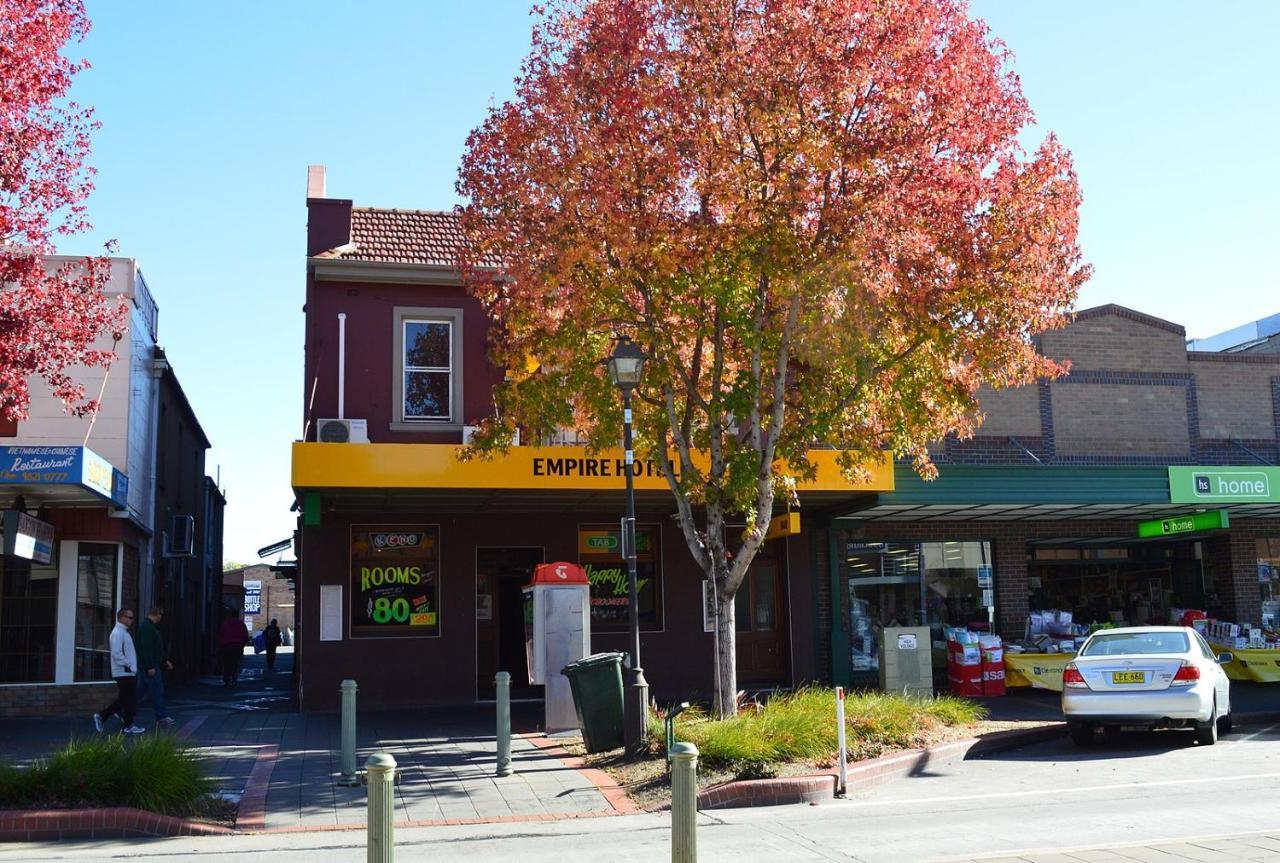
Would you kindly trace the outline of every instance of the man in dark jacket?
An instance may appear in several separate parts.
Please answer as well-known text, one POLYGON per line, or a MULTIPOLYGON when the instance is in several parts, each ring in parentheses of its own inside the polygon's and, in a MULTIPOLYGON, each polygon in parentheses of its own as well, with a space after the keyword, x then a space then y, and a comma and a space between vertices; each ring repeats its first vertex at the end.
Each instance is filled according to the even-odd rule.
POLYGON ((175 720, 168 715, 165 700, 163 671, 172 669, 172 664, 167 658, 167 652, 162 635, 158 627, 164 613, 163 608, 156 606, 151 608, 139 626, 137 642, 138 670, 137 699, 140 704, 149 692, 157 722, 161 726, 175 725, 175 720))
POLYGON ((263 630, 264 642, 266 653, 266 662, 268 670, 274 670, 275 660, 277 650, 281 643, 282 639, 281 631, 278 625, 277 619, 272 618, 267 627, 263 630))

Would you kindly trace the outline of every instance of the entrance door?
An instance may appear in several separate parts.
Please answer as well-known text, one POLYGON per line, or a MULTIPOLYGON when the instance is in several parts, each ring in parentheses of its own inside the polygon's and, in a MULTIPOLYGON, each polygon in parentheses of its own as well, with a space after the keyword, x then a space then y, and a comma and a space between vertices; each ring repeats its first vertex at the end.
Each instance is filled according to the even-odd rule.
POLYGON ((477 553, 477 694, 481 700, 495 697, 494 675, 501 670, 511 674, 511 698, 516 699, 541 699, 543 687, 531 685, 528 680, 526 659, 522 588, 531 581, 534 567, 543 562, 543 550, 539 548, 478 548, 477 553))
POLYGON ((779 562, 773 558, 760 556, 753 561, 735 597, 737 671, 739 682, 755 684, 784 684, 789 682, 787 641, 788 637, 785 595, 779 562))

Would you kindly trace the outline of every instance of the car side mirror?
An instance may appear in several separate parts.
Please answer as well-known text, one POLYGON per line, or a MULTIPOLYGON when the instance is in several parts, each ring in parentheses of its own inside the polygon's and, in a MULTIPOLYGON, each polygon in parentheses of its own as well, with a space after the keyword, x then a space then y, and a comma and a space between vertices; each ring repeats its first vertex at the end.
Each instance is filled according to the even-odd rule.
POLYGON ((1222 665, 1230 663, 1234 660, 1233 654, 1229 652, 1225 652, 1217 655, 1217 662, 1222 665))

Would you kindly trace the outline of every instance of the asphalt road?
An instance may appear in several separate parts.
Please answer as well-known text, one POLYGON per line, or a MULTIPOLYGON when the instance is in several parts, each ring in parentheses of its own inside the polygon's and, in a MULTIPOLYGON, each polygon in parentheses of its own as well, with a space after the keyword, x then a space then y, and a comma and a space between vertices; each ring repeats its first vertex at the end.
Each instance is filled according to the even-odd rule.
MULTIPOLYGON (((1080 751, 1065 738, 979 759, 924 765, 914 775, 823 806, 778 807, 709 813, 700 816, 699 859, 705 861, 945 861, 992 857, 1075 861, 1097 859, 1184 859, 1141 846, 1241 833, 1280 832, 1280 722, 1244 723, 1213 747, 1195 746, 1187 733, 1128 734, 1119 741, 1080 751), (1051 855, 1074 848, 1128 848, 1118 858, 1095 852, 1051 855)), ((593 861, 656 861, 669 859, 669 818, 660 814, 554 822, 403 830, 396 833, 398 861, 593 861)), ((265 855, 274 861, 316 863, 362 860, 364 836, 359 833, 313 833, 237 837, 0 847, 0 861, 101 861, 127 858, 172 863, 217 853, 221 863, 260 863, 265 855)), ((1264 848, 1253 860, 1280 859, 1280 847, 1272 857, 1264 848)))

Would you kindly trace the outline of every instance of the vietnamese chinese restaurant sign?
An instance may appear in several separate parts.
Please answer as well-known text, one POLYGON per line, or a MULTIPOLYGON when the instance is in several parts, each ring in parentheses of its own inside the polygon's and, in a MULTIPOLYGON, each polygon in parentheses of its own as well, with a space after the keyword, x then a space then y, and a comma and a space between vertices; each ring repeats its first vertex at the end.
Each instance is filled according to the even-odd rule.
POLYGON ((351 529, 351 632, 353 637, 379 637, 434 636, 440 633, 439 602, 439 525, 354 525, 351 529))
POLYGON ((128 476, 116 469, 104 458, 85 446, 59 447, 6 446, 0 448, 0 484, 21 485, 78 485, 122 507, 127 505, 128 476))

